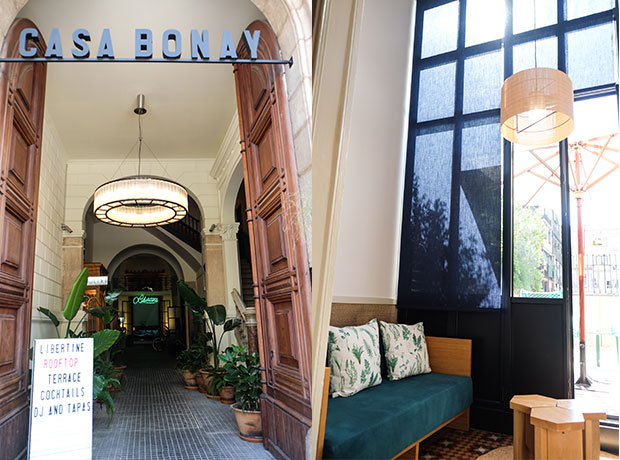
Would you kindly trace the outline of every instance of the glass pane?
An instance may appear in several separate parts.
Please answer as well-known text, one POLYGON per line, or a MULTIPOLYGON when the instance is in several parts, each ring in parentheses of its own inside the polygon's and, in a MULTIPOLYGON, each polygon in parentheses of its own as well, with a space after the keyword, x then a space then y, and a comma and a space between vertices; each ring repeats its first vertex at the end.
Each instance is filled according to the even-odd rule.
POLYGON ((456 64, 453 62, 448 64, 423 70, 420 73, 419 95, 417 116, 418 122, 425 121, 452 116, 454 112, 455 88, 455 78, 456 64))
POLYGON ((405 304, 414 302, 432 306, 445 306, 447 302, 447 257, 449 213, 450 214, 453 139, 452 126, 448 131, 435 132, 416 136, 415 144, 414 178, 412 184, 408 184, 412 189, 411 213, 409 219, 403 226, 403 234, 408 236, 403 241, 401 252, 402 275, 399 280, 399 302, 405 304))
POLYGON ((526 31, 554 24, 557 22, 557 0, 521 0, 513 3, 513 33, 517 34, 526 31), (534 13, 535 6, 535 15, 534 13))
POLYGON ((613 0, 566 0, 566 15, 568 20, 589 15, 595 13, 607 10, 613 8, 613 0))
POLYGON ((453 2, 424 11, 423 21, 422 58, 424 58, 450 51, 455 50, 457 46, 459 2, 453 2))
POLYGON ((518 45, 513 48, 513 74, 529 68, 542 67, 557 68, 557 37, 551 37, 543 40, 537 40, 535 47, 533 41, 518 45))
POLYGON ((506 21, 504 0, 468 0, 466 8, 466 28, 465 45, 469 46, 494 40, 503 37, 505 32, 505 21, 506 21))
POLYGON ((465 126, 462 133, 461 186, 460 196, 458 269, 459 273, 458 296, 461 304, 468 307, 501 308, 501 175, 502 143, 498 122, 476 126, 465 126))
POLYGON ((489 53, 471 58, 465 60, 464 71, 463 112, 470 113, 490 109, 498 108, 500 104, 501 88, 503 81, 503 50, 489 53))
POLYGON ((514 192, 513 213, 513 297, 562 298, 561 229, 561 207, 558 145, 530 148, 514 144, 513 163, 514 192))
POLYGON ((598 26, 573 32, 567 34, 567 62, 568 74, 572 81, 574 90, 615 82, 615 51, 613 30, 612 23, 598 26))

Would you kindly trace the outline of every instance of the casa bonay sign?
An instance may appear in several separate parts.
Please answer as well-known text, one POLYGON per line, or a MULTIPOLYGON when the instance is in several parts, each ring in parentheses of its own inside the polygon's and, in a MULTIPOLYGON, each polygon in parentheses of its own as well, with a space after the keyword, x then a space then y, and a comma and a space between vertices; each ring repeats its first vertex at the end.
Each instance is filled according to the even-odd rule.
POLYGON ((161 57, 154 57, 154 35, 152 30, 145 28, 135 29, 134 34, 135 52, 133 57, 119 57, 115 55, 113 38, 109 28, 104 28, 100 36, 93 36, 87 29, 79 28, 71 32, 72 46, 70 50, 63 50, 59 28, 53 28, 46 42, 46 48, 42 55, 35 43, 41 41, 40 32, 35 28, 26 28, 21 31, 19 41, 19 57, 0 58, 0 62, 21 62, 25 61, 44 62, 167 62, 200 63, 251 64, 293 64, 292 56, 289 60, 269 59, 258 59, 258 50, 260 39, 260 31, 244 30, 242 35, 250 53, 250 59, 238 59, 235 43, 230 31, 226 30, 214 41, 207 29, 193 29, 184 35, 178 29, 166 29, 161 36, 161 57), (182 56, 183 43, 186 39, 189 43, 189 56, 182 56))

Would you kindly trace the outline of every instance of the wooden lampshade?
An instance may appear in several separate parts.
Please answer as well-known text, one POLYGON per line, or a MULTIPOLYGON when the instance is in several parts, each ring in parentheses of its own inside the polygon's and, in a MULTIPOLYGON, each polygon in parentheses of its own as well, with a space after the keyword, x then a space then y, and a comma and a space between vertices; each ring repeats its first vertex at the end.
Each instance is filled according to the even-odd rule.
POLYGON ((548 68, 534 68, 521 71, 506 79, 501 90, 501 133, 508 140, 515 143, 525 145, 547 145, 555 143, 568 137, 574 128, 573 113, 573 91, 571 79, 564 73, 556 69, 548 68))

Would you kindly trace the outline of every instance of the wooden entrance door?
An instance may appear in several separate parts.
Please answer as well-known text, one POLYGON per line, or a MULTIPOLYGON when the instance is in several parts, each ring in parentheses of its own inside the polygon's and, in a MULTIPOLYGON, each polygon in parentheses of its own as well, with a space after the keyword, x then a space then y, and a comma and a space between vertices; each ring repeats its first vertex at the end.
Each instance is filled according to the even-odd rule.
MULTIPOLYGON (((235 65, 234 69, 237 91, 246 196, 258 330, 259 349, 264 370, 263 378, 262 415, 265 446, 279 458, 305 459, 305 436, 311 424, 311 334, 310 325, 311 291, 307 251, 303 230, 296 164, 283 65, 235 65)), ((260 32, 258 59, 282 59, 276 37, 269 25, 257 20, 246 29, 260 32)), ((243 37, 237 49, 238 58, 250 58, 249 51, 243 37)))
MULTIPOLYGON (((43 119, 46 67, 44 63, 2 63, 0 67, 0 440, 1 448, 0 457, 13 459, 26 447, 28 432, 28 356, 31 322, 31 303, 40 162, 40 147, 43 119)), ((17 57, 19 36, 22 29, 35 26, 30 20, 18 19, 13 24, 7 35, 1 53, 2 57, 17 57)), ((38 46, 40 55, 44 54, 44 44, 41 40, 28 46, 38 46)))

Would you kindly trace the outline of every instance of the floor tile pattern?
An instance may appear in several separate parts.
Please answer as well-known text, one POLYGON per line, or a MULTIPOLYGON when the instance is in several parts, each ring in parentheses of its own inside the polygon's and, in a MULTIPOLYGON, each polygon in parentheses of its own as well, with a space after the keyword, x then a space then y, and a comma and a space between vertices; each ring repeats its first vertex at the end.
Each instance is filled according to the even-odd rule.
POLYGON ((466 432, 448 428, 444 428, 420 444, 419 460, 475 460, 480 456, 496 448, 512 445, 512 436, 508 435, 475 429, 471 429, 466 432))
POLYGON ((180 371, 170 368, 126 368, 122 391, 115 394, 116 414, 109 420, 104 409, 97 405, 94 417, 93 460, 181 460, 274 459, 259 443, 249 443, 240 439, 232 410, 229 406, 209 399, 199 392, 185 390, 180 371))

